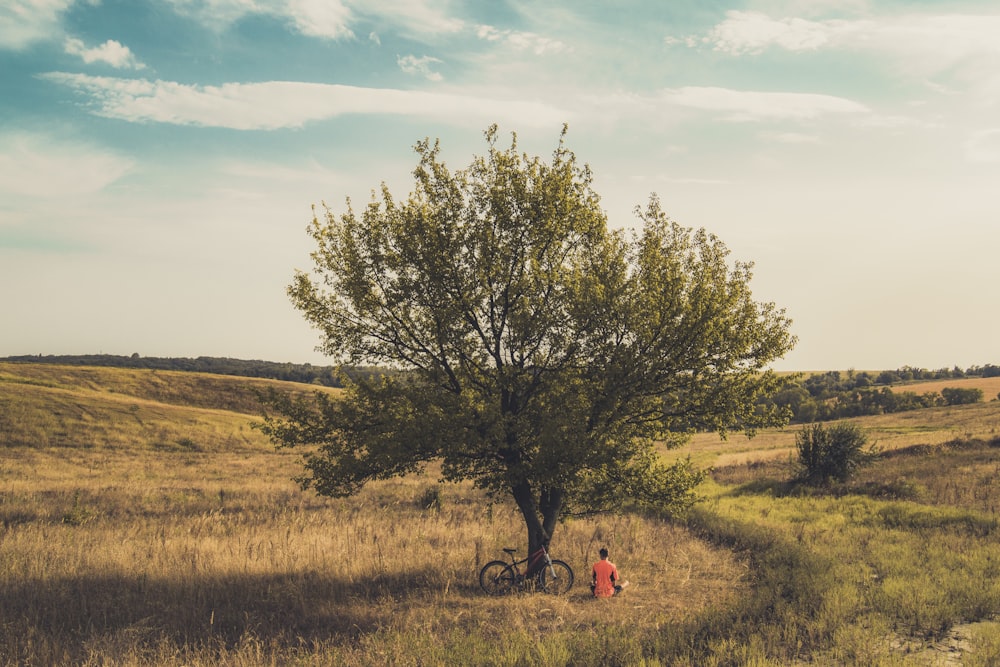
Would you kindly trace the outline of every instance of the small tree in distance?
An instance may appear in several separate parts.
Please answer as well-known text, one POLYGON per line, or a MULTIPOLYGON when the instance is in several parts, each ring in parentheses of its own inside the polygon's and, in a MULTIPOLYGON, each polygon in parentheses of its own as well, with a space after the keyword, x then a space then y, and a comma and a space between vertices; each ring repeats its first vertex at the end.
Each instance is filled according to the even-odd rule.
POLYGON ((747 431, 787 421, 783 411, 756 407, 758 397, 772 393, 782 382, 766 366, 793 347, 788 318, 771 303, 755 303, 750 292, 751 264, 727 262, 728 249, 713 235, 681 227, 665 216, 655 195, 638 215, 644 228, 632 237, 609 229, 587 166, 580 166, 561 138, 550 162, 518 152, 515 136, 508 150, 498 148, 496 126, 485 133, 489 151, 463 171, 451 172, 439 158, 438 142, 416 144, 415 192, 398 202, 385 185, 358 215, 349 204, 339 217, 328 209, 312 221, 314 273, 298 273, 288 291, 296 307, 322 333, 322 350, 340 363, 380 365, 397 372, 352 379, 341 398, 318 393, 308 400, 274 396, 270 404, 281 416, 266 416, 261 428, 280 446, 306 446, 304 486, 333 497, 351 495, 367 482, 419 471, 428 461, 440 461, 446 481, 472 480, 496 499, 511 498, 524 517, 529 553, 550 539, 561 517, 613 510, 630 501, 679 512, 694 500, 693 489, 705 476, 686 461, 667 465, 655 452, 659 443, 677 446, 695 429, 747 431))
POLYGON ((982 389, 973 387, 946 387, 941 389, 941 395, 948 406, 972 404, 983 401, 984 393, 982 389))
POLYGON ((806 425, 796 437, 796 442, 803 479, 812 484, 825 484, 831 481, 847 481, 859 467, 869 464, 873 461, 877 453, 874 448, 866 449, 867 437, 858 425, 845 422, 826 427, 821 424, 806 425))

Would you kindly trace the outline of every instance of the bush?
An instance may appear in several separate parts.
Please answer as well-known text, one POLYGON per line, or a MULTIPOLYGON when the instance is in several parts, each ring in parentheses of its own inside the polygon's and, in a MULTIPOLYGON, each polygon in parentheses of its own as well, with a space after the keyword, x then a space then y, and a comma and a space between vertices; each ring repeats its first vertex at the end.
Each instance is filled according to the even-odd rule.
POLYGON ((417 506, 428 511, 436 511, 440 510, 442 505, 441 490, 440 486, 435 485, 426 488, 420 497, 416 501, 417 506))
POLYGON ((871 462, 877 454, 874 447, 866 449, 867 437, 858 425, 847 423, 840 423, 827 428, 820 424, 804 427, 796 437, 796 443, 799 454, 799 462, 802 468, 802 478, 811 483, 825 484, 831 481, 845 481, 851 477, 858 468, 871 462))
POLYGON ((978 388, 966 388, 946 387, 941 390, 941 394, 947 405, 955 405, 972 404, 977 403, 983 400, 983 390, 978 388))

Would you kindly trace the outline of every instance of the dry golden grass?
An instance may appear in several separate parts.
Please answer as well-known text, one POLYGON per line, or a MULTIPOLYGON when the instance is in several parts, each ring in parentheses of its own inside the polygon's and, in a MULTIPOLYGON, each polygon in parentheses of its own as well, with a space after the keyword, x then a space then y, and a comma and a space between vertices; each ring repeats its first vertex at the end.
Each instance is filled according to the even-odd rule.
MULTIPOLYGON (((0 366, 0 664, 9 665, 538 665, 605 664, 738 665, 830 664, 909 665, 898 647, 939 636, 960 619, 989 619, 1000 596, 996 557, 997 449, 937 445, 958 438, 996 439, 1000 402, 857 419, 884 450, 930 445, 886 456, 839 495, 781 495, 797 428, 762 432, 757 438, 696 436, 690 446, 670 453, 719 468, 690 522, 711 544, 671 522, 634 514, 569 521, 556 534, 552 554, 573 566, 578 582, 565 597, 530 594, 490 599, 478 589, 477 570, 506 546, 524 547, 523 524, 511 506, 490 506, 471 485, 438 485, 434 472, 370 485, 350 500, 329 500, 302 491, 289 479, 301 470, 295 453, 274 451, 250 426, 252 391, 239 398, 246 379, 178 377, 180 392, 162 384, 163 372, 0 366), (619 599, 594 601, 585 583, 600 545, 608 546, 624 577, 634 583, 619 599), (426 509, 425 499, 438 494, 441 509, 426 509)), ((969 659, 984 665, 1000 659, 1000 632, 989 628, 969 659)))
POLYGON ((532 595, 490 600, 479 591, 476 576, 481 563, 501 555, 502 546, 520 546, 522 528, 518 516, 507 507, 487 512, 478 493, 467 487, 444 487, 441 510, 427 511, 418 502, 434 481, 426 476, 375 484, 351 500, 324 500, 301 492, 287 480, 297 467, 289 457, 267 452, 241 456, 150 453, 144 456, 89 457, 60 450, 13 458, 3 469, 0 514, 3 518, 0 579, 4 621, 0 653, 30 664, 61 662, 60 656, 103 664, 153 651, 150 662, 159 664, 167 650, 195 647, 204 660, 221 644, 231 651, 245 641, 264 642, 279 660, 304 643, 339 652, 347 664, 375 664, 368 653, 353 654, 358 639, 419 633, 445 640, 454 631, 479 633, 486 644, 513 630, 538 635, 675 622, 712 604, 722 604, 744 585, 745 566, 733 556, 661 521, 631 517, 572 522, 560 528, 553 551, 575 569, 578 583, 565 598, 532 595), (590 599, 585 577, 599 545, 609 545, 623 574, 635 583, 624 597, 603 605, 590 599))
POLYGON ((262 413, 256 391, 269 387, 298 392, 303 391, 303 385, 273 381, 217 376, 207 374, 126 369, 75 367, 42 364, 0 363, 0 443, 10 446, 94 448, 105 449, 146 447, 164 450, 178 449, 190 451, 235 451, 246 447, 257 448, 266 445, 266 439, 250 428, 250 423, 262 413))
POLYGON ((942 389, 950 387, 968 389, 977 388, 982 390, 986 401, 990 401, 997 398, 1000 393, 1000 377, 991 377, 987 378, 966 378, 943 380, 924 381, 904 384, 894 385, 889 388, 896 392, 913 392, 918 394, 931 393, 940 393, 942 389))
POLYGON ((373 484, 353 499, 331 501, 300 490, 290 479, 302 470, 295 453, 274 451, 249 425, 251 415, 213 407, 245 379, 201 378, 180 392, 157 388, 163 372, 5 366, 0 369, 0 446, 5 454, 0 469, 0 664, 50 665, 217 664, 466 664, 464 654, 439 656, 442 647, 459 646, 491 663, 503 655, 542 664, 574 642, 603 642, 606 631, 626 638, 633 629, 677 626, 706 608, 724 606, 748 585, 745 562, 661 519, 627 516, 570 521, 558 529, 552 553, 573 566, 578 581, 567 596, 525 595, 493 599, 478 590, 477 569, 507 546, 523 548, 523 524, 510 506, 490 507, 471 485, 437 485, 433 474, 373 484), (591 599, 587 585, 589 567, 599 546, 608 545, 621 571, 633 584, 624 596, 603 603, 591 599), (441 494, 441 509, 425 510, 421 501, 433 489, 441 494))
MULTIPOLYGON (((1000 434, 1000 401, 991 401, 977 404, 941 407, 845 420, 860 425, 869 437, 869 442, 884 450, 892 450, 915 445, 935 445, 961 438, 977 438, 990 439, 1000 434)), ((795 439, 801 427, 792 425, 781 429, 768 429, 749 439, 744 434, 731 434, 725 441, 713 433, 698 433, 681 453, 685 455, 689 453, 696 462, 703 466, 725 466, 772 460, 787 460, 797 455, 795 439)))

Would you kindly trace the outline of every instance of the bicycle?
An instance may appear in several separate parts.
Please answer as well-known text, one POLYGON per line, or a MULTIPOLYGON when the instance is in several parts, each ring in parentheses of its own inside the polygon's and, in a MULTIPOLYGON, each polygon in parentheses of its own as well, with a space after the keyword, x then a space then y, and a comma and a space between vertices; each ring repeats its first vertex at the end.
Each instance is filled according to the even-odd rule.
POLYGON ((551 559, 545 544, 540 549, 522 560, 516 560, 514 555, 518 549, 504 547, 503 551, 510 557, 510 562, 499 560, 490 561, 481 570, 479 574, 480 585, 486 593, 496 596, 507 594, 517 590, 540 590, 553 595, 564 594, 571 588, 574 580, 574 573, 568 564, 560 560, 551 559), (534 574, 529 577, 522 573, 520 566, 531 561, 526 571, 530 571, 540 558, 544 559, 544 565, 534 574))

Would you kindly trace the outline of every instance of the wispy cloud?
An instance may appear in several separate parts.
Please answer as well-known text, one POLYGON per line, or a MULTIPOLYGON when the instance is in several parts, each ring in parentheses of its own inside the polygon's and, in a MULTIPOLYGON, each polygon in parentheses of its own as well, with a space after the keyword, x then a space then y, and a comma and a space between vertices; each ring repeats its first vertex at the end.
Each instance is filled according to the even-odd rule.
POLYGON ((779 120, 811 120, 822 116, 865 113, 869 111, 866 106, 845 98, 821 94, 751 91, 738 90, 716 87, 705 87, 690 86, 673 89, 666 89, 661 94, 664 101, 674 105, 718 113, 721 119, 736 122, 779 120))
POLYGON ((363 16, 380 25, 390 24, 411 37, 418 37, 459 32, 467 27, 463 21, 448 14, 438 4, 423 0, 382 0, 376 3, 365 0, 167 0, 177 13, 190 17, 213 29, 222 30, 246 16, 261 15, 274 17, 285 22, 293 29, 303 35, 334 40, 355 38, 354 27, 363 16))
POLYGON ((467 29, 467 25, 463 20, 448 13, 449 3, 438 0, 382 0, 376 3, 369 0, 348 0, 355 11, 375 19, 379 22, 393 24, 403 33, 413 38, 459 33, 467 29))
POLYGON ((90 76, 76 73, 50 72, 40 77, 71 88, 91 98, 97 115, 133 122, 154 122, 247 130, 270 130, 300 127, 306 123, 349 114, 390 114, 438 118, 477 126, 497 120, 530 127, 551 127, 569 118, 567 111, 542 103, 455 94, 281 81, 254 83, 229 83, 219 86, 196 86, 167 81, 90 76))
POLYGON ((836 50, 872 54, 885 58, 898 70, 916 78, 933 76, 957 68, 972 68, 984 58, 995 64, 1000 52, 1000 14, 913 14, 877 17, 854 20, 811 20, 795 17, 776 18, 757 11, 728 11, 725 19, 702 36, 670 37, 668 43, 704 46, 735 56, 756 55, 770 49, 779 49, 794 52, 836 50))
POLYGON ((0 135, 0 193, 11 196, 50 198, 57 196, 91 194, 100 191, 124 176, 134 166, 131 159, 85 142, 63 141, 35 133, 12 132, 0 135))
POLYGON ((406 73, 422 76, 427 79, 433 81, 441 81, 443 78, 440 73, 432 70, 432 65, 443 63, 440 59, 434 57, 428 56, 417 57, 413 55, 397 56, 397 63, 402 71, 406 73))
POLYGON ((875 50, 911 55, 918 53, 936 54, 948 62, 977 53, 1000 53, 1000 43, 995 39, 1000 23, 1000 15, 964 15, 960 14, 895 16, 856 20, 810 20, 793 17, 774 18, 760 11, 727 11, 725 20, 713 27, 699 42, 734 55, 758 53, 772 47, 795 51, 813 50, 821 47, 875 50))
POLYGON ((746 11, 728 11, 725 20, 712 28, 702 40, 687 39, 686 44, 693 45, 699 42, 710 45, 716 50, 734 55, 759 54, 768 48, 775 47, 793 51, 815 50, 848 35, 862 31, 869 22, 829 21, 812 21, 794 17, 776 19, 760 12, 746 11))
POLYGON ((340 0, 288 0, 285 9, 287 17, 299 32, 303 35, 330 39, 353 37, 353 33, 349 27, 351 19, 351 12, 340 0))
POLYGON ((528 51, 538 55, 568 51, 567 45, 560 41, 530 32, 505 29, 501 30, 489 25, 479 25, 476 29, 476 34, 480 39, 490 42, 500 42, 519 51, 528 51))
POLYGON ((247 16, 262 15, 278 18, 303 35, 330 39, 353 38, 350 26, 353 16, 349 6, 339 0, 166 0, 178 14, 189 17, 212 29, 221 31, 247 16))
POLYGON ((67 54, 80 56, 86 64, 99 63, 104 63, 119 69, 144 69, 145 65, 136 58, 129 48, 114 40, 108 40, 97 47, 87 48, 82 40, 74 38, 67 38, 64 44, 64 49, 67 54))
POLYGON ((61 16, 76 0, 5 0, 0 6, 0 49, 17 51, 23 49, 36 42, 51 39, 54 34, 61 34, 61 16))

